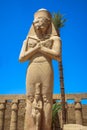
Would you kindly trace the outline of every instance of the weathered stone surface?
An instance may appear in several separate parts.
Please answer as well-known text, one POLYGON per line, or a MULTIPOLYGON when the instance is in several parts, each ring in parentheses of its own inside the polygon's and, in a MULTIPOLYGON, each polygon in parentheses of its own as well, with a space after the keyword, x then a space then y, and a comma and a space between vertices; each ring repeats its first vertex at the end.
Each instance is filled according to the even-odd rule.
POLYGON ((76 124, 67 124, 66 126, 65 124, 63 130, 87 130, 87 127, 85 126, 80 125, 76 124))
POLYGON ((4 101, 0 102, 0 130, 4 130, 4 123, 5 111, 5 101, 3 102, 4 101))
POLYGON ((82 119, 83 118, 82 115, 82 106, 80 101, 76 101, 75 104, 75 114, 76 124, 78 124, 82 125, 83 124, 82 119))
POLYGON ((11 116, 10 129, 11 130, 17 130, 18 118, 18 101, 14 101, 12 102, 12 106, 11 110, 12 108, 11 116))
MULTIPOLYGON (((4 118, 5 116, 4 123, 4 130, 8 130, 10 129, 11 113, 12 101, 15 100, 19 100, 18 109, 18 120, 17 124, 18 122, 17 130, 24 130, 24 126, 25 110, 26 104, 25 100, 26 96, 24 95, 0 95, 0 101, 1 103, 5 103, 5 113, 4 118)), ((75 118, 75 104, 67 104, 67 123, 70 124, 74 124, 76 123, 75 118)), ((82 112, 83 118, 82 117, 83 122, 82 120, 84 126, 87 126, 87 105, 85 104, 86 105, 82 105, 82 112)), ((69 94, 67 95, 67 94, 65 95, 67 99, 68 96, 68 99, 75 99, 76 97, 80 97, 80 99, 87 99, 87 94, 69 94)), ((60 95, 59 94, 57 95, 53 95, 53 100, 54 100, 57 99, 55 100, 61 99, 60 95)), ((59 122, 61 126, 61 113, 60 111, 59 118, 60 119, 59 122)))

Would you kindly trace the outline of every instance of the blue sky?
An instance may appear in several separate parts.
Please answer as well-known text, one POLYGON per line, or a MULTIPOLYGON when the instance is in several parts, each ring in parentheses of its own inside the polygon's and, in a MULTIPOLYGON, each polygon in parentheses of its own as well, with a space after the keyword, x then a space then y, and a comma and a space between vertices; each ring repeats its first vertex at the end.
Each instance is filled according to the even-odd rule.
MULTIPOLYGON (((25 94, 26 92, 25 80, 26 78, 26 71, 28 63, 29 62, 21 63, 18 60, 18 59, 23 40, 25 39, 33 20, 33 16, 36 11, 41 8, 45 8, 51 12, 56 12, 60 11, 63 15, 64 14, 67 21, 64 28, 61 29, 62 49, 62 54, 64 73, 64 80, 65 92, 68 93, 83 93, 87 92, 87 0, 30 0, 32 1, 26 0, 0 0, 0 94, 25 94)), ((60 93, 59 72, 58 67, 58 63, 57 61, 53 61, 54 73, 54 93, 60 93)))

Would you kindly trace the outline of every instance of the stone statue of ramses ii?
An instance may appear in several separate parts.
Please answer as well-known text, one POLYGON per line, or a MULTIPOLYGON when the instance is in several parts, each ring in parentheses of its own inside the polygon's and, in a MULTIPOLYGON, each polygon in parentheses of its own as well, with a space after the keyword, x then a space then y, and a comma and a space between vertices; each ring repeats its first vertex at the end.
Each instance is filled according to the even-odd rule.
POLYGON ((45 9, 40 9, 35 13, 34 18, 33 24, 32 24, 29 32, 26 38, 23 43, 19 58, 20 62, 24 62, 30 60, 30 63, 27 69, 26 80, 26 109, 25 122, 25 126, 24 130, 51 130, 52 112, 52 102, 53 84, 53 76, 52 59, 54 59, 60 61, 61 59, 61 55, 60 57, 61 51, 61 41, 59 36, 58 38, 58 35, 52 22, 52 17, 50 13, 45 9))

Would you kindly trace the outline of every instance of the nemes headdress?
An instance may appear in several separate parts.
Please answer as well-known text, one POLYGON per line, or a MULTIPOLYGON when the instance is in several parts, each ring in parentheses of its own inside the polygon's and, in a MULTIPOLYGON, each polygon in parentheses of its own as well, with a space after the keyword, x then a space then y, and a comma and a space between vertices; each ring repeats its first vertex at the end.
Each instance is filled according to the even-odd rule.
MULTIPOLYGON (((39 9, 34 15, 34 22, 35 20, 36 19, 40 17, 42 17, 46 18, 51 21, 51 25, 48 30, 48 35, 52 36, 50 35, 52 35, 56 36, 57 34, 57 33, 52 21, 52 17, 50 13, 50 12, 45 9, 41 8, 43 9, 39 9)), ((37 32, 35 32, 33 24, 32 25, 29 32, 27 37, 33 37, 34 36, 35 37, 36 36, 37 38, 36 33, 37 32)))
POLYGON ((45 9, 41 9, 37 11, 34 15, 34 17, 35 19, 39 17, 44 17, 50 20, 52 19, 52 17, 50 13, 45 9))

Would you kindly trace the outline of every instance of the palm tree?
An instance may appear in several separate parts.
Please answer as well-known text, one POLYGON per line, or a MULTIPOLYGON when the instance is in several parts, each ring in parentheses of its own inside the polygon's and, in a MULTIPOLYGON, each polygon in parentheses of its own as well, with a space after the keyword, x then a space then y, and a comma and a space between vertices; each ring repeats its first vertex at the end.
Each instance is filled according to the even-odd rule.
POLYGON ((62 110, 62 105, 61 104, 56 102, 56 103, 53 104, 52 109, 52 130, 56 129, 54 130, 60 130, 60 125, 58 116, 58 112, 62 110))
MULTIPOLYGON (((62 127, 63 125, 64 124, 66 123, 66 117, 65 104, 65 94, 64 85, 63 72, 62 58, 62 46, 61 48, 61 61, 59 61, 59 66, 60 80, 60 84, 61 96, 62 110, 62 127)), ((60 28, 64 26, 64 24, 66 21, 66 20, 63 15, 62 15, 58 12, 59 13, 54 13, 53 15, 53 19, 52 20, 54 24, 55 28, 56 29, 59 36, 60 36, 60 28)))

